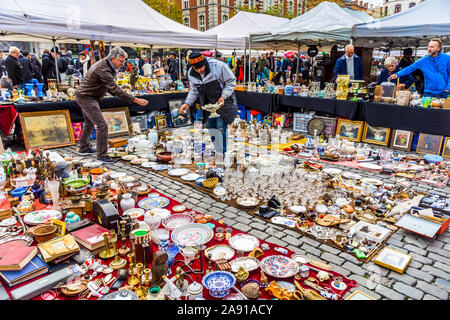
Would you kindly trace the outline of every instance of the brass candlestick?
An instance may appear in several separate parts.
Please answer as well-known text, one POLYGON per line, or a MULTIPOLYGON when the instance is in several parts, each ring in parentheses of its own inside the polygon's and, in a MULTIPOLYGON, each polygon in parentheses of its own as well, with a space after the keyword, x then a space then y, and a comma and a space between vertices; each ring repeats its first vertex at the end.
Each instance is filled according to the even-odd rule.
POLYGON ((99 257, 103 259, 109 259, 113 257, 115 253, 115 252, 112 251, 109 245, 108 234, 109 233, 105 232, 101 235, 103 235, 105 247, 105 248, 106 249, 99 253, 99 257))
POLYGON ((136 266, 136 270, 137 268, 135 275, 136 275, 138 287, 135 292, 139 297, 143 296, 145 293, 145 292, 142 287, 142 276, 143 264, 141 263, 137 263, 136 266))
POLYGON ((109 265, 112 269, 117 270, 122 268, 126 266, 127 261, 124 259, 119 257, 119 254, 116 249, 117 245, 117 239, 116 237, 116 241, 113 242, 113 246, 115 254, 115 259, 109 265))
POLYGON ((148 288, 149 290, 150 282, 150 276, 151 270, 149 268, 145 268, 144 271, 145 277, 144 284, 147 292, 148 288))

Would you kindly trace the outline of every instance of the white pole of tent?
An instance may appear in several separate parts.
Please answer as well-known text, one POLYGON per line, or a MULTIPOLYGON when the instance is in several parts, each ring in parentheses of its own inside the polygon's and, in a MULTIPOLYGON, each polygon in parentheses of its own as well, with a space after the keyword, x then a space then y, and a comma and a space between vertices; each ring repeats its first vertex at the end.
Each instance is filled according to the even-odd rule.
POLYGON ((246 66, 246 50, 247 44, 245 41, 244 56, 243 67, 244 79, 244 83, 246 83, 246 76, 245 72, 246 66))
POLYGON ((178 48, 179 62, 179 78, 181 81, 181 52, 180 48, 178 48))
POLYGON ((57 83, 59 87, 59 75, 58 64, 56 48, 56 42, 54 38, 52 38, 53 43, 53 47, 55 56, 55 63, 56 77, 57 83))
POLYGON ((249 82, 252 82, 251 75, 251 60, 252 62, 251 55, 251 37, 249 37, 249 73, 248 71, 249 82))
POLYGON ((294 83, 296 83, 298 76, 299 67, 300 53, 300 43, 298 43, 297 61, 296 72, 295 76, 294 83))
POLYGON ((154 69, 153 62, 153 50, 152 52, 153 45, 151 45, 150 48, 150 63, 152 67, 151 70, 151 75, 153 79, 153 67, 154 69))

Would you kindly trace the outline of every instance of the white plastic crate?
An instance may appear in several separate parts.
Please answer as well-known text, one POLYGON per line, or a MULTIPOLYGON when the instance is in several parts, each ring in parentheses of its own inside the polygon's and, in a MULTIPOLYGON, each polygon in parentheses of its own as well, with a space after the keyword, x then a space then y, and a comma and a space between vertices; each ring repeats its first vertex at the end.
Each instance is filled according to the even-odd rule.
POLYGON ((298 112, 293 114, 293 131, 307 132, 307 125, 309 121, 313 118, 315 113, 314 112, 300 113, 298 112))

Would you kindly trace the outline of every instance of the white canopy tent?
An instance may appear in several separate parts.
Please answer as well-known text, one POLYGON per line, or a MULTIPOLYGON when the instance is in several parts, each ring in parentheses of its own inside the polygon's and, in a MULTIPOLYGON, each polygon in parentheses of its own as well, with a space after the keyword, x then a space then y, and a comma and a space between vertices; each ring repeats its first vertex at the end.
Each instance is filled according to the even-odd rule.
MULTIPOLYGON (((281 25, 290 20, 280 17, 259 13, 254 13, 241 11, 225 22, 205 32, 206 34, 215 35, 217 36, 217 49, 236 49, 247 48, 249 34, 264 31, 281 25)), ((269 47, 266 45, 259 46, 254 44, 253 49, 265 49, 269 47)))
POLYGON ((120 45, 143 46, 151 46, 155 48, 172 47, 201 48, 216 48, 217 37, 185 26, 166 17, 139 0, 129 0, 125 1, 115 0, 80 0, 76 1, 68 0, 16 0, 12 1, 0 0, 0 41, 50 41, 84 43, 89 40, 100 40, 120 45))
POLYGON ((414 46, 417 47, 427 45, 431 37, 439 36, 445 44, 450 44, 450 0, 427 0, 414 7, 400 13, 367 23, 359 24, 352 27, 352 36, 355 40, 355 43, 369 47, 389 46, 394 47, 414 46))
POLYGON ((352 10, 345 10, 336 4, 329 2, 323 2, 304 14, 294 18, 282 25, 271 29, 270 32, 264 32, 250 35, 252 46, 263 43, 271 43, 273 47, 277 47, 285 49, 297 49, 300 44, 305 45, 313 45, 322 46, 336 44, 347 44, 351 39, 350 34, 352 26, 356 24, 373 20, 370 16, 361 14, 352 10))

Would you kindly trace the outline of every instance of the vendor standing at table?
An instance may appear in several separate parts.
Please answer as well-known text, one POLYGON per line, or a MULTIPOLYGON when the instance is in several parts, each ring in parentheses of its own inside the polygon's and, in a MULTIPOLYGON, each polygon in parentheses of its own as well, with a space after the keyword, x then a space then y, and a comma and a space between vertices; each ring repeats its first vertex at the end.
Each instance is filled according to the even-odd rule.
POLYGON ((450 55, 441 52, 442 48, 442 44, 441 40, 437 38, 433 38, 429 43, 428 48, 428 54, 424 57, 416 62, 394 74, 389 77, 389 80, 408 75, 419 69, 423 72, 425 81, 424 96, 426 97, 447 98, 450 94, 450 55))
MULTIPOLYGON (((377 84, 379 85, 384 82, 389 82, 388 78, 393 74, 394 74, 400 70, 399 66, 397 64, 397 59, 394 57, 389 57, 385 59, 384 63, 384 67, 385 67, 381 72, 378 78, 377 84)), ((406 76, 400 77, 399 84, 397 85, 397 89, 401 90, 403 89, 407 89, 413 84, 415 79, 411 76, 407 75, 406 76)), ((390 81, 391 82, 395 82, 397 81, 391 80, 390 81)))
POLYGON ((103 162, 108 163, 114 162, 107 154, 107 149, 108 125, 100 109, 99 102, 107 92, 122 99, 129 104, 136 103, 141 106, 148 105, 148 100, 136 98, 124 91, 116 84, 115 79, 119 70, 124 64, 128 56, 126 52, 120 47, 115 47, 110 52, 107 57, 99 61, 92 65, 84 77, 75 93, 76 100, 82 111, 85 120, 83 124, 82 134, 80 140, 80 146, 79 153, 83 155, 95 153, 89 146, 90 136, 95 124, 96 128, 96 145, 97 159, 103 162))
MULTIPOLYGON (((216 158, 221 159, 226 151, 227 143, 227 126, 233 122, 237 115, 237 103, 234 91, 236 84, 236 78, 227 64, 213 58, 205 58, 200 52, 194 52, 189 55, 188 60, 192 67, 188 70, 188 76, 190 83, 190 90, 185 103, 180 107, 179 112, 184 113, 198 100, 201 106, 218 103, 223 105, 217 111, 219 117, 206 119, 206 124, 215 148, 216 154, 216 158)), ((209 114, 207 111, 204 117, 205 120, 209 114)))
POLYGON ((334 72, 334 80, 335 82, 338 75, 349 75, 351 80, 364 80, 364 69, 363 64, 361 58, 354 53, 354 46, 350 44, 345 47, 345 54, 337 60, 335 65, 334 72))

